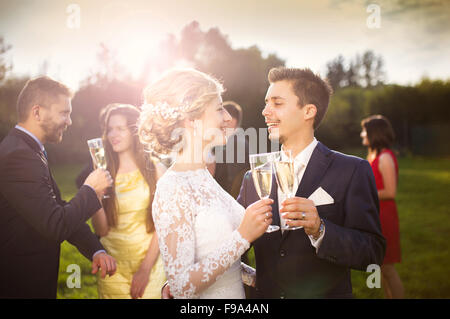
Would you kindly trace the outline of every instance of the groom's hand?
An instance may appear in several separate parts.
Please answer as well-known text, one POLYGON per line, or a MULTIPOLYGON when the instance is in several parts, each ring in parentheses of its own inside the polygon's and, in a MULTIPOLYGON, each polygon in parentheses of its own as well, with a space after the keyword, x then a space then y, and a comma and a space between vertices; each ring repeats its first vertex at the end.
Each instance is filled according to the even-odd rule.
POLYGON ((114 275, 116 271, 116 262, 114 258, 103 252, 102 252, 95 255, 92 262, 92 274, 96 274, 100 268, 101 270, 101 278, 105 278, 107 273, 110 276, 114 275))
POLYGON ((299 197, 293 197, 285 200, 281 205, 280 213, 286 221, 287 225, 292 226, 303 226, 306 234, 316 236, 319 232, 319 230, 321 221, 316 208, 313 201, 305 198, 299 197))

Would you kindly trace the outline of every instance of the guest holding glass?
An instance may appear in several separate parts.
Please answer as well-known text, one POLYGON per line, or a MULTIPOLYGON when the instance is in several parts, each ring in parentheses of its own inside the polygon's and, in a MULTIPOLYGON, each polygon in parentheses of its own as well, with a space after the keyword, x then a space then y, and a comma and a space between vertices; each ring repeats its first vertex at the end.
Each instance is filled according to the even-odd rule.
POLYGON ((135 106, 124 104, 110 104, 106 108, 102 127, 107 166, 114 180, 114 186, 108 193, 109 198, 103 199, 103 207, 91 218, 95 231, 101 238, 101 242, 117 261, 117 271, 116 276, 108 278, 98 278, 98 292, 100 298, 111 298, 115 299, 130 298, 160 298, 160 290, 165 281, 163 265, 159 255, 158 241, 155 235, 151 207, 157 179, 164 173, 163 165, 154 163, 143 150, 138 138, 136 124, 140 114, 139 110, 135 106))
POLYGON ((101 276, 112 275, 116 272, 115 260, 105 250, 86 222, 101 206, 100 199, 112 181, 110 174, 103 169, 98 169, 87 176, 76 195, 68 202, 63 200, 59 189, 53 177, 44 145, 48 143, 60 143, 66 130, 72 123, 71 117, 72 109, 71 101, 73 94, 70 89, 63 84, 45 76, 29 80, 20 93, 17 102, 17 124, 0 143, 0 298, 43 299, 56 299, 57 293, 61 243, 66 240, 78 249, 81 254, 92 261, 92 273, 96 274, 101 267, 101 276))
POLYGON ((401 263, 401 257, 399 227, 399 221, 395 199, 398 181, 398 165, 396 157, 391 148, 394 141, 394 133, 391 125, 388 119, 381 115, 373 115, 361 121, 362 131, 360 135, 362 139, 362 144, 368 148, 368 152, 367 159, 371 165, 375 178, 380 205, 380 217, 382 232, 386 240, 386 254, 381 267, 383 288, 387 298, 391 299, 404 298, 404 289, 400 278, 395 268, 395 263, 401 263))

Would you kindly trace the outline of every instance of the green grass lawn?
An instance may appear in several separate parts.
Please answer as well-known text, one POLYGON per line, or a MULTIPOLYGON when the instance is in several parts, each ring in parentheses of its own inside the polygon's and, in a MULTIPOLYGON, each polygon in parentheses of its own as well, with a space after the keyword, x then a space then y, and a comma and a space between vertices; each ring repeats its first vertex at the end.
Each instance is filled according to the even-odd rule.
MULTIPOLYGON (((400 224, 401 245, 402 253, 402 262, 396 266, 405 288, 405 298, 450 298, 450 283, 448 267, 450 263, 450 254, 448 236, 450 232, 450 192, 450 160, 444 159, 400 158, 399 163, 399 181, 397 201, 400 224)), ((369 289, 365 284, 368 274, 363 272, 353 271, 352 278, 355 296, 359 298, 379 298, 383 296, 381 289, 369 289)))
MULTIPOLYGON (((58 298, 76 298, 80 299, 98 298, 97 287, 96 283, 97 281, 96 275, 91 274, 91 262, 79 253, 77 249, 66 241, 61 245, 61 253, 58 286, 58 298), (68 288, 67 281, 68 277, 74 273, 72 272, 67 272, 67 267, 72 264, 79 265, 81 270, 81 288, 68 288)), ((68 201, 76 194, 77 190, 75 183, 75 179, 84 166, 82 165, 62 165, 58 166, 52 166, 52 173, 61 191, 63 199, 68 201)))
MULTIPOLYGON (((403 281, 407 298, 450 298, 450 281, 448 267, 450 263, 450 255, 448 237, 450 230, 450 161, 447 159, 411 158, 399 158, 400 173, 397 200, 400 222, 402 257, 402 263, 397 265, 397 269, 403 281)), ((96 277, 91 274, 91 264, 76 249, 65 241, 62 246, 58 292, 58 298, 97 298, 96 277), (71 274, 66 271, 69 264, 78 264, 81 269, 81 288, 67 288, 66 280, 71 274)), ((53 174, 61 190, 64 199, 68 200, 75 195, 76 189, 74 181, 77 174, 81 171, 81 166, 71 165, 54 167, 53 174)), ((357 298, 383 298, 382 289, 369 289, 365 283, 370 273, 352 271, 353 292, 357 298)))

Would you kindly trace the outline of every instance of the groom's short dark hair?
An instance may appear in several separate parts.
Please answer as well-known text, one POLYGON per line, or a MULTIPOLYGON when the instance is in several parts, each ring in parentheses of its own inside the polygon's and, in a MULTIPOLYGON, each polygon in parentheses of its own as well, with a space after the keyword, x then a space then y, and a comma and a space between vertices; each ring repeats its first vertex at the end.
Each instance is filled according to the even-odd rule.
POLYGON ((314 120, 314 129, 318 128, 324 117, 328 108, 330 97, 332 93, 332 89, 330 85, 318 75, 314 74, 310 69, 306 68, 302 69, 296 68, 277 67, 270 70, 268 76, 269 83, 273 83, 285 80, 291 82, 293 90, 298 98, 299 106, 302 107, 308 104, 314 104, 318 110, 314 120))

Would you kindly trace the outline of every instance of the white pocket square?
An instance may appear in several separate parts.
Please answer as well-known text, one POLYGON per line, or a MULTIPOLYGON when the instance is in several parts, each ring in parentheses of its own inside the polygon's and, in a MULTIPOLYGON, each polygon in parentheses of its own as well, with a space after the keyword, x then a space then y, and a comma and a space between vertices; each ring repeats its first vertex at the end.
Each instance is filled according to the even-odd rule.
POLYGON ((310 195, 308 199, 312 200, 313 201, 315 206, 325 205, 334 203, 334 199, 322 188, 320 187, 310 195))

